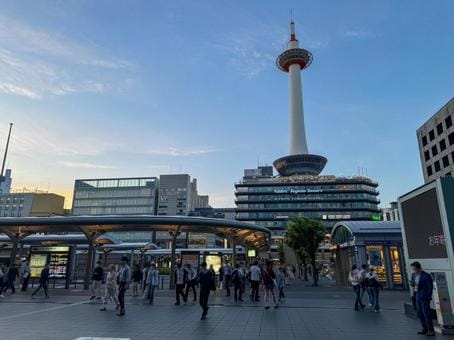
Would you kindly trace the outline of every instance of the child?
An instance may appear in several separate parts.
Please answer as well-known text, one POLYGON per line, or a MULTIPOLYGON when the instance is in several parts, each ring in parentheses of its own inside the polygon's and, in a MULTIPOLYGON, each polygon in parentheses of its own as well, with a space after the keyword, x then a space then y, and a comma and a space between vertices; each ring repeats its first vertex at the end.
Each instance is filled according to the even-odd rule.
POLYGON ((284 267, 280 267, 277 276, 277 285, 279 293, 279 300, 285 299, 284 289, 285 285, 286 276, 284 267))

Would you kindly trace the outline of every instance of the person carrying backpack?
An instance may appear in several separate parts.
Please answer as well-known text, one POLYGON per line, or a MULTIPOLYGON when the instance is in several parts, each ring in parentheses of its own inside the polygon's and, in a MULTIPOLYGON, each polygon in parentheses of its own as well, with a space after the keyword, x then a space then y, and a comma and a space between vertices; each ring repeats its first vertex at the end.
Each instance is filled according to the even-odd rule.
POLYGON ((243 292, 243 285, 244 275, 242 271, 240 270, 240 266, 239 264, 235 264, 235 269, 232 271, 231 280, 234 286, 234 300, 235 302, 239 301, 243 302, 242 296, 243 292))

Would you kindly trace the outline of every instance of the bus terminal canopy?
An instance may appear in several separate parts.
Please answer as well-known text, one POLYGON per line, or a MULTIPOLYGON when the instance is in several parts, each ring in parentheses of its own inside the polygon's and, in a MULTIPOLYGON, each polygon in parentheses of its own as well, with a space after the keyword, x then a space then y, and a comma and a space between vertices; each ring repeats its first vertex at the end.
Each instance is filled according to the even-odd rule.
POLYGON ((41 217, 4 217, 0 219, 0 231, 6 234, 13 242, 17 242, 29 235, 37 233, 62 233, 83 232, 89 240, 94 239, 107 232, 124 231, 161 231, 168 232, 172 235, 185 232, 212 233, 240 244, 260 250, 269 250, 271 233, 269 229, 253 224, 231 220, 199 217, 175 216, 135 215, 108 215, 106 216, 63 216, 41 217))

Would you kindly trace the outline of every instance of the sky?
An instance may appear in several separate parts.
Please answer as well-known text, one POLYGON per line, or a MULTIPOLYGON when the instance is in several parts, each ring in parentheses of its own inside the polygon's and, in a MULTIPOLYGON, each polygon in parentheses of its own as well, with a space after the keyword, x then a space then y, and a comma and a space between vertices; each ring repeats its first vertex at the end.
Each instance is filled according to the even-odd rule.
POLYGON ((286 47, 292 9, 300 46, 313 52, 314 62, 302 74, 305 121, 310 152, 326 156, 328 163, 323 173, 344 176, 366 174, 378 182, 382 207, 423 182, 415 130, 454 95, 454 28, 452 21, 454 2, 447 0, 432 2, 419 0, 383 1, 294 1, 238 0, 162 1, 108 0, 48 1, 0 1, 0 151, 4 146, 10 121, 14 126, 7 166, 13 169, 13 188, 48 190, 65 195, 69 206, 75 178, 151 176, 168 173, 187 173, 198 179, 199 193, 210 195, 211 204, 216 207, 234 207, 234 183, 242 178, 243 169, 271 163, 276 159, 289 153, 289 100, 287 75, 276 68, 275 59, 286 47))

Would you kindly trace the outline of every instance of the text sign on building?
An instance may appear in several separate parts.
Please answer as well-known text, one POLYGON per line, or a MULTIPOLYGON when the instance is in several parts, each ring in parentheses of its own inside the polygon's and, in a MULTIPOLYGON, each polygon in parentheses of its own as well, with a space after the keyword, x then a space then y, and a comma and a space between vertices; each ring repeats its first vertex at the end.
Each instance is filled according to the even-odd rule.
POLYGON ((310 193, 319 193, 324 191, 320 189, 296 189, 290 188, 292 189, 276 189, 275 188, 274 193, 279 194, 293 194, 310 193))

